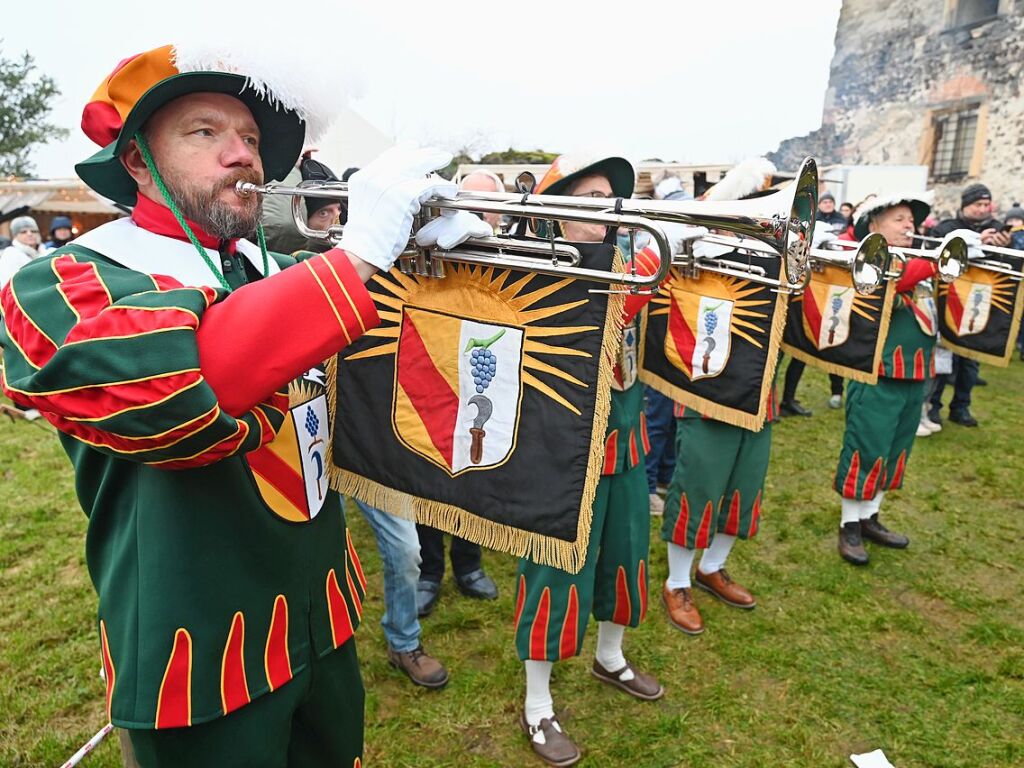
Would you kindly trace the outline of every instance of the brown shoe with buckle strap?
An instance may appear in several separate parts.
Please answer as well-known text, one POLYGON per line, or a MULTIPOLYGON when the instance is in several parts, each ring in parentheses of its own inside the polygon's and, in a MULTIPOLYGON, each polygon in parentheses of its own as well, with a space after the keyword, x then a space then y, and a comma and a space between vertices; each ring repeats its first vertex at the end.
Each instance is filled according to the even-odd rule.
POLYGON ((669 589, 666 584, 663 588, 662 598, 668 613, 668 618, 672 626, 687 634, 694 635, 701 634, 704 630, 704 624, 692 596, 691 588, 685 588, 669 589))
POLYGON ((703 574, 698 567, 695 578, 697 586, 712 594, 723 602, 731 606, 743 609, 753 609, 756 605, 756 600, 749 591, 731 579, 724 567, 711 574, 703 574))
POLYGON ((430 689, 436 689, 444 687, 450 678, 446 669, 440 661, 426 654, 422 645, 409 652, 398 652, 388 648, 388 661, 394 667, 404 672, 414 684, 430 689))
POLYGON ((617 687, 633 697, 647 701, 659 700, 664 694, 664 688, 655 678, 637 670, 627 661, 626 665, 620 670, 613 672, 607 669, 595 659, 591 672, 594 677, 610 685, 617 687), (629 679, 622 679, 629 672, 633 672, 629 679))
POLYGON ((521 712, 519 720, 522 729, 530 741, 531 746, 535 754, 548 765, 562 768, 576 764, 581 759, 581 751, 563 731, 556 717, 542 719, 538 725, 534 726, 529 725, 525 716, 525 712, 521 712))

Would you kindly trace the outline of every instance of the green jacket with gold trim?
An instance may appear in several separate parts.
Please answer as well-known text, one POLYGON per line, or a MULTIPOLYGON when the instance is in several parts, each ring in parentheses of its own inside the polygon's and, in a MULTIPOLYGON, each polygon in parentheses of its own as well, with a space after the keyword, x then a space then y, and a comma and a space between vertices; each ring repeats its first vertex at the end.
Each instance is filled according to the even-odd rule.
MULTIPOLYGON (((366 582, 345 524, 341 500, 328 486, 331 409, 323 365, 304 366, 307 358, 322 360, 377 322, 372 302, 343 252, 333 251, 302 263, 275 255, 268 276, 235 292, 153 272, 140 262, 159 257, 170 270, 184 258, 206 270, 193 247, 120 221, 89 243, 134 243, 119 254, 71 244, 21 270, 0 295, 4 322, 0 334, 4 352, 3 391, 17 403, 38 408, 57 429, 75 470, 77 495, 89 520, 86 547, 88 568, 99 597, 98 623, 109 716, 115 725, 128 728, 179 727, 213 720, 280 686, 310 663, 348 641, 358 623, 366 582), (304 339, 281 345, 272 331, 293 317, 304 339), (205 342, 199 329, 212 329, 205 342)), ((261 262, 250 243, 245 245, 249 273, 261 262)), ((235 262, 243 269, 240 255, 213 252, 235 262)))

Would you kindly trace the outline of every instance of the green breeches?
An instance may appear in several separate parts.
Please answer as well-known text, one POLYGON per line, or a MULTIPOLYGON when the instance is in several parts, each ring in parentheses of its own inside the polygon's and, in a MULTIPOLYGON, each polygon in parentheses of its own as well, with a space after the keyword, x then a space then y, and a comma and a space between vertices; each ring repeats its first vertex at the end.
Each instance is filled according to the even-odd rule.
POLYGON ((597 620, 635 627, 643 620, 647 606, 650 519, 645 465, 641 462, 627 471, 602 477, 597 488, 586 561, 579 573, 573 574, 526 560, 520 560, 517 576, 518 588, 515 625, 515 644, 520 659, 557 661, 579 654, 590 615, 597 620))
POLYGON ((748 539, 755 535, 759 526, 764 482, 770 458, 772 424, 768 421, 758 433, 710 419, 696 418, 679 418, 676 431, 676 466, 667 493, 661 535, 663 540, 690 549, 706 548, 717 532, 748 539))
POLYGON ((900 488, 920 420, 924 389, 922 381, 880 377, 874 386, 852 381, 847 388, 845 433, 834 482, 834 489, 844 498, 858 500, 871 500, 878 492, 900 488))

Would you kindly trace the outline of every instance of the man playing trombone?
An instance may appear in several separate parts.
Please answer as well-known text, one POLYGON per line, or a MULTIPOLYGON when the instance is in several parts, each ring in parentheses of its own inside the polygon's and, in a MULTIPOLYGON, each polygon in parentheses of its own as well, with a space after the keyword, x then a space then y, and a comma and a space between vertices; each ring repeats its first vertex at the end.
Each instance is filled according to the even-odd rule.
MULTIPOLYGON (((876 385, 850 381, 847 394, 845 431, 833 488, 842 496, 838 551, 846 561, 860 566, 869 563, 863 539, 891 548, 907 548, 910 539, 887 529, 879 520, 879 510, 886 492, 901 487, 920 419, 924 380, 933 374, 933 351, 936 340, 937 320, 931 285, 937 270, 934 259, 910 258, 896 284, 897 291, 876 385)), ((854 236, 861 239, 871 232, 880 232, 890 246, 909 247, 913 242, 912 235, 930 211, 930 193, 870 198, 854 212, 854 236)))
MULTIPOLYGON (((625 627, 637 627, 646 612, 650 521, 645 463, 646 441, 643 418, 643 386, 636 378, 637 326, 627 321, 623 331, 622 351, 616 366, 607 431, 604 467, 596 495, 586 561, 577 575, 522 559, 519 565, 515 644, 526 671, 526 698, 520 721, 535 753, 548 765, 569 766, 580 760, 580 750, 565 733, 554 712, 549 684, 553 663, 579 654, 591 613, 598 621, 597 645, 592 675, 640 700, 657 700, 665 692, 657 680, 633 667, 623 656, 622 643, 625 627)), ((560 156, 538 185, 537 193, 601 198, 630 197, 634 184, 634 168, 623 158, 607 158, 596 162, 560 156)), ((567 241, 614 244, 616 228, 565 221, 557 225, 567 241)))
MULTIPOLYGON (((380 322, 364 284, 378 270, 387 270, 405 247, 422 200, 456 190, 431 172, 449 162, 445 153, 396 147, 352 178, 349 219, 342 245, 301 263, 265 251, 258 198, 237 196, 235 183, 283 177, 299 157, 307 125, 321 121, 323 105, 309 104, 275 57, 261 56, 241 70, 223 71, 238 53, 167 45, 125 60, 102 82, 83 112, 82 130, 102 148, 75 169, 94 191, 134 209, 131 217, 106 224, 23 268, 1 294, 4 392, 18 404, 37 408, 57 429, 77 475, 79 500, 89 519, 86 550, 89 570, 99 596, 98 630, 109 720, 128 730, 140 765, 208 766, 360 765, 364 698, 353 636, 366 581, 348 536, 340 499, 322 476, 333 413, 326 403, 323 362, 380 322), (282 318, 301 333, 280 334, 282 318)), ((468 213, 441 222, 455 241, 473 234, 482 223, 468 213)))

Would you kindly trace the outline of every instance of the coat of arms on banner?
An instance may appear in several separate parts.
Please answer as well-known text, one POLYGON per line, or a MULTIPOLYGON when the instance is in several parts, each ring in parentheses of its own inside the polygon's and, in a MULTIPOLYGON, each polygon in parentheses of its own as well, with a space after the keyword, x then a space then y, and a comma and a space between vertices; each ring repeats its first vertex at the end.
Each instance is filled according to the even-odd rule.
MULTIPOLYGON (((589 294, 590 282, 476 265, 447 264, 444 278, 408 275, 396 269, 376 277, 370 287, 381 321, 340 355, 335 376, 337 405, 333 442, 334 488, 390 513, 410 518, 482 544, 575 572, 585 561, 593 501, 600 477, 614 367, 620 351, 622 296, 589 294)), ((578 244, 586 265, 609 270, 616 261, 611 246, 578 244)))
POLYGON ((434 311, 407 306, 403 310, 395 367, 396 379, 393 400, 393 425, 397 438, 410 449, 453 475, 471 469, 486 469, 504 462, 514 448, 521 401, 524 328, 480 322, 434 311))
POLYGON ((847 341, 850 329, 850 317, 854 304, 856 292, 852 286, 822 282, 811 282, 804 293, 802 318, 804 330, 807 336, 819 350, 841 345, 847 341))
POLYGON ((701 281, 675 290, 670 286, 665 296, 656 298, 652 303, 651 316, 668 314, 668 332, 665 338, 665 353, 669 360, 692 381, 717 376, 725 369, 730 357, 732 335, 741 335, 753 344, 760 346, 761 342, 754 337, 765 334, 763 329, 749 320, 768 318, 765 313, 754 309, 771 303, 766 300, 748 299, 760 290, 747 281, 728 276, 706 273, 701 281))
MULTIPOLYGON (((969 281, 962 278, 957 280, 950 286, 946 304, 946 322, 960 337, 983 332, 987 326, 993 297, 993 282, 981 282, 969 281)), ((982 275, 995 275, 978 270, 979 274, 971 275, 976 278, 982 275)))
POLYGON ((894 288, 892 281, 886 281, 883 288, 871 294, 856 293, 849 270, 839 266, 825 265, 814 269, 805 291, 790 298, 791 310, 787 318, 783 341, 783 350, 797 359, 831 373, 874 385, 890 321, 894 288))
MULTIPOLYGON (((945 345, 958 354, 973 359, 1005 366, 1009 363, 1014 343, 1017 339, 1024 299, 1024 282, 1014 276, 972 265, 963 275, 949 284, 939 283, 937 301, 938 326, 945 345)), ((1010 268, 1020 270, 1024 264, 1024 258, 1001 254, 999 258, 1010 268)))
POLYGON ((276 515, 291 522, 306 522, 315 517, 321 509, 329 489, 330 443, 330 418, 326 390, 326 374, 323 367, 315 367, 289 385, 290 408, 275 439, 261 448, 245 455, 263 500, 276 515))
POLYGON ((720 374, 728 361, 731 346, 733 310, 736 302, 716 295, 710 296, 685 291, 670 294, 668 334, 665 347, 666 355, 680 370, 684 371, 691 381, 720 374))
MULTIPOLYGON (((738 276, 705 270, 693 278, 674 270, 664 284, 661 294, 651 301, 646 317, 640 362, 641 380, 668 397, 707 416, 751 430, 759 430, 765 421, 767 397, 773 380, 787 307, 786 295, 765 284, 738 276)), ((778 274, 779 260, 738 254, 735 259, 750 260, 755 268, 769 278, 778 274)))

